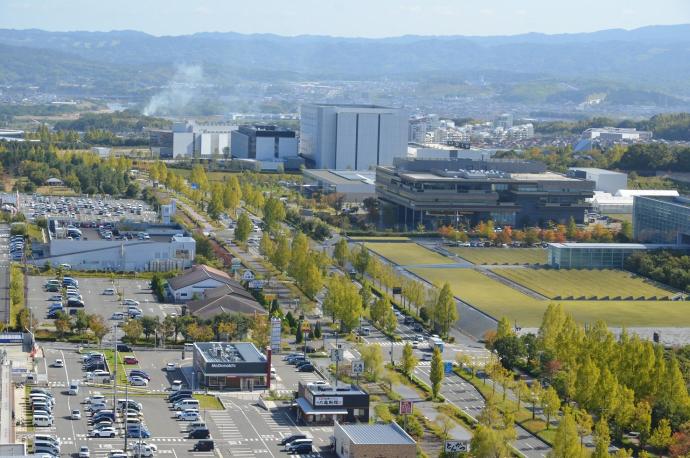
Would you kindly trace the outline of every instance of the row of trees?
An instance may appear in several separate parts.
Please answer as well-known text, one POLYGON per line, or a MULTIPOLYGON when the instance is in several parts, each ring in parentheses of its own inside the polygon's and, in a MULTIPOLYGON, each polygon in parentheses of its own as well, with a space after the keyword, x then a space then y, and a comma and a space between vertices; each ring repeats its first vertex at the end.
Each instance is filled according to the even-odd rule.
POLYGON ((626 221, 621 222, 621 231, 615 231, 598 224, 586 229, 579 228, 572 217, 566 225, 558 225, 550 224, 548 228, 529 227, 523 230, 516 230, 509 226, 505 226, 498 232, 493 221, 481 222, 470 230, 457 229, 451 226, 442 226, 437 230, 442 237, 458 242, 465 242, 472 238, 481 238, 486 239, 497 245, 508 244, 515 242, 520 242, 530 246, 542 242, 555 242, 560 243, 568 241, 589 242, 600 242, 604 243, 616 241, 627 242, 632 240, 632 227, 630 222, 626 221))
POLYGON ((63 311, 59 312, 54 320, 57 336, 62 339, 68 334, 73 333, 81 337, 86 337, 88 332, 94 337, 99 345, 104 336, 109 332, 109 328, 101 315, 97 314, 88 314, 83 310, 78 310, 76 314, 72 317, 63 311))
POLYGON ((625 264, 626 269, 659 282, 670 285, 682 291, 690 292, 690 256, 675 252, 654 250, 635 253, 626 259, 625 264))

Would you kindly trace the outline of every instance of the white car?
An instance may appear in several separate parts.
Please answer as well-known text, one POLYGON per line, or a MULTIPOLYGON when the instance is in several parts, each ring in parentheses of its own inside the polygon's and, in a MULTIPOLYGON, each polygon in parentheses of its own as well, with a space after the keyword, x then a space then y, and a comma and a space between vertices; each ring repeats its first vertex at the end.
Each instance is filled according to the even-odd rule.
POLYGON ((186 410, 178 412, 177 412, 176 416, 178 420, 185 421, 198 421, 199 419, 199 414, 198 410, 190 409, 186 409, 186 410))
POLYGON ((154 444, 142 443, 140 444, 135 442, 130 448, 134 456, 149 457, 153 457, 158 447, 154 444))
POLYGON ((182 381, 180 380, 174 380, 172 383, 170 390, 173 392, 179 391, 182 387, 182 381))
POLYGON ((102 369, 97 369, 92 372, 92 375, 95 377, 109 376, 111 374, 107 371, 102 369))
POLYGON ((114 427, 110 426, 109 426, 99 429, 91 431, 91 437, 107 437, 111 438, 116 437, 117 433, 117 432, 114 427))
POLYGON ((62 359, 56 359, 53 364, 53 367, 57 368, 61 368, 64 367, 64 363, 62 359))
POLYGON ((169 372, 175 371, 177 368, 176 364, 173 362, 168 362, 166 366, 166 371, 169 372))
POLYGON ((140 302, 132 299, 124 299, 123 302, 124 305, 140 307, 140 302))
POLYGON ((103 295, 108 295, 110 296, 115 295, 116 291, 115 292, 115 288, 107 288, 103 291, 103 295))
POLYGON ((103 395, 99 392, 94 392, 91 396, 87 397, 86 397, 84 402, 88 404, 93 403, 99 403, 101 402, 106 403, 107 401, 104 395, 103 395))
POLYGON ((72 410, 70 418, 73 420, 80 420, 81 418, 81 412, 78 410, 72 410))
POLYGON ((79 450, 78 458, 90 458, 90 452, 88 446, 81 446, 79 450))
POLYGON ((113 320, 117 321, 121 321, 125 319, 125 317, 124 313, 120 312, 116 312, 111 315, 110 319, 113 320))
POLYGON ((134 376, 129 378, 129 381, 132 386, 147 386, 149 381, 144 378, 136 376, 134 376))

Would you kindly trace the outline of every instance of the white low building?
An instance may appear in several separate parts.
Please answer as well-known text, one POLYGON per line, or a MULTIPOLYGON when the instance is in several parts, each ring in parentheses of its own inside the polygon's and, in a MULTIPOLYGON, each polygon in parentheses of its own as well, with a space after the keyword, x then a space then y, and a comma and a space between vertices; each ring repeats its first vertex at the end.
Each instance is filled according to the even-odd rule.
POLYGON ((638 190, 620 189, 614 194, 606 192, 595 191, 593 198, 589 199, 591 201, 593 210, 598 213, 603 214, 632 214, 634 198, 635 196, 654 197, 679 197, 678 190, 638 190))

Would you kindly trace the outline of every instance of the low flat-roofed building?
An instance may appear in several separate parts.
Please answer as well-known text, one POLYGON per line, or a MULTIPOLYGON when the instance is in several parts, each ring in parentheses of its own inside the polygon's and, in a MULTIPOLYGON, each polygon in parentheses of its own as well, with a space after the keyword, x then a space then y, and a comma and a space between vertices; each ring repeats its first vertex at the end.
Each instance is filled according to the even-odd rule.
POLYGON ((232 390, 251 391, 255 389, 270 388, 270 349, 266 355, 262 353, 251 342, 196 342, 193 351, 194 388, 198 389, 202 387, 217 390, 232 390))
POLYGON ((632 214, 633 210, 634 196, 657 197, 679 197, 678 190, 639 190, 619 189, 615 194, 599 191, 595 191, 594 196, 591 200, 593 210, 601 214, 632 214))
POLYGON ((369 197, 375 197, 375 179, 376 173, 371 171, 332 170, 320 169, 304 169, 303 174, 304 184, 302 188, 307 195, 311 195, 318 191, 323 194, 338 193, 344 195, 345 201, 350 202, 360 202, 369 197))
POLYGON ((324 384, 316 384, 300 381, 299 383, 296 403, 298 420, 304 424, 332 424, 336 421, 351 423, 359 421, 368 423, 369 417, 369 394, 357 386, 348 384, 339 384, 335 386, 324 384))
POLYGON ((384 424, 349 424, 343 425, 336 421, 334 428, 334 447, 336 454, 339 458, 378 458, 382 457, 411 458, 416 458, 416 441, 401 427, 395 422, 384 424))
POLYGON ((549 243, 548 250, 548 264, 553 267, 560 268, 586 268, 619 269, 623 268, 626 259, 635 252, 649 250, 669 249, 676 250, 685 250, 690 249, 690 245, 658 244, 620 243, 549 243))
POLYGON ((575 177, 589 180, 595 182, 595 190, 615 194, 618 190, 627 188, 627 173, 617 172, 599 168, 577 167, 572 167, 568 169, 568 174, 575 177))

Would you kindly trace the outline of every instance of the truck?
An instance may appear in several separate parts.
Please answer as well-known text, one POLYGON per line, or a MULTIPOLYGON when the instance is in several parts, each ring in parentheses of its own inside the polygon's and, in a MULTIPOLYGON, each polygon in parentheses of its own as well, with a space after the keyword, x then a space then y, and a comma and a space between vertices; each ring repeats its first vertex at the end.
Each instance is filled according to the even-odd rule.
POLYGON ((440 337, 436 336, 431 336, 429 339, 429 347, 432 351, 436 348, 438 348, 441 353, 444 351, 444 343, 442 339, 440 337))

